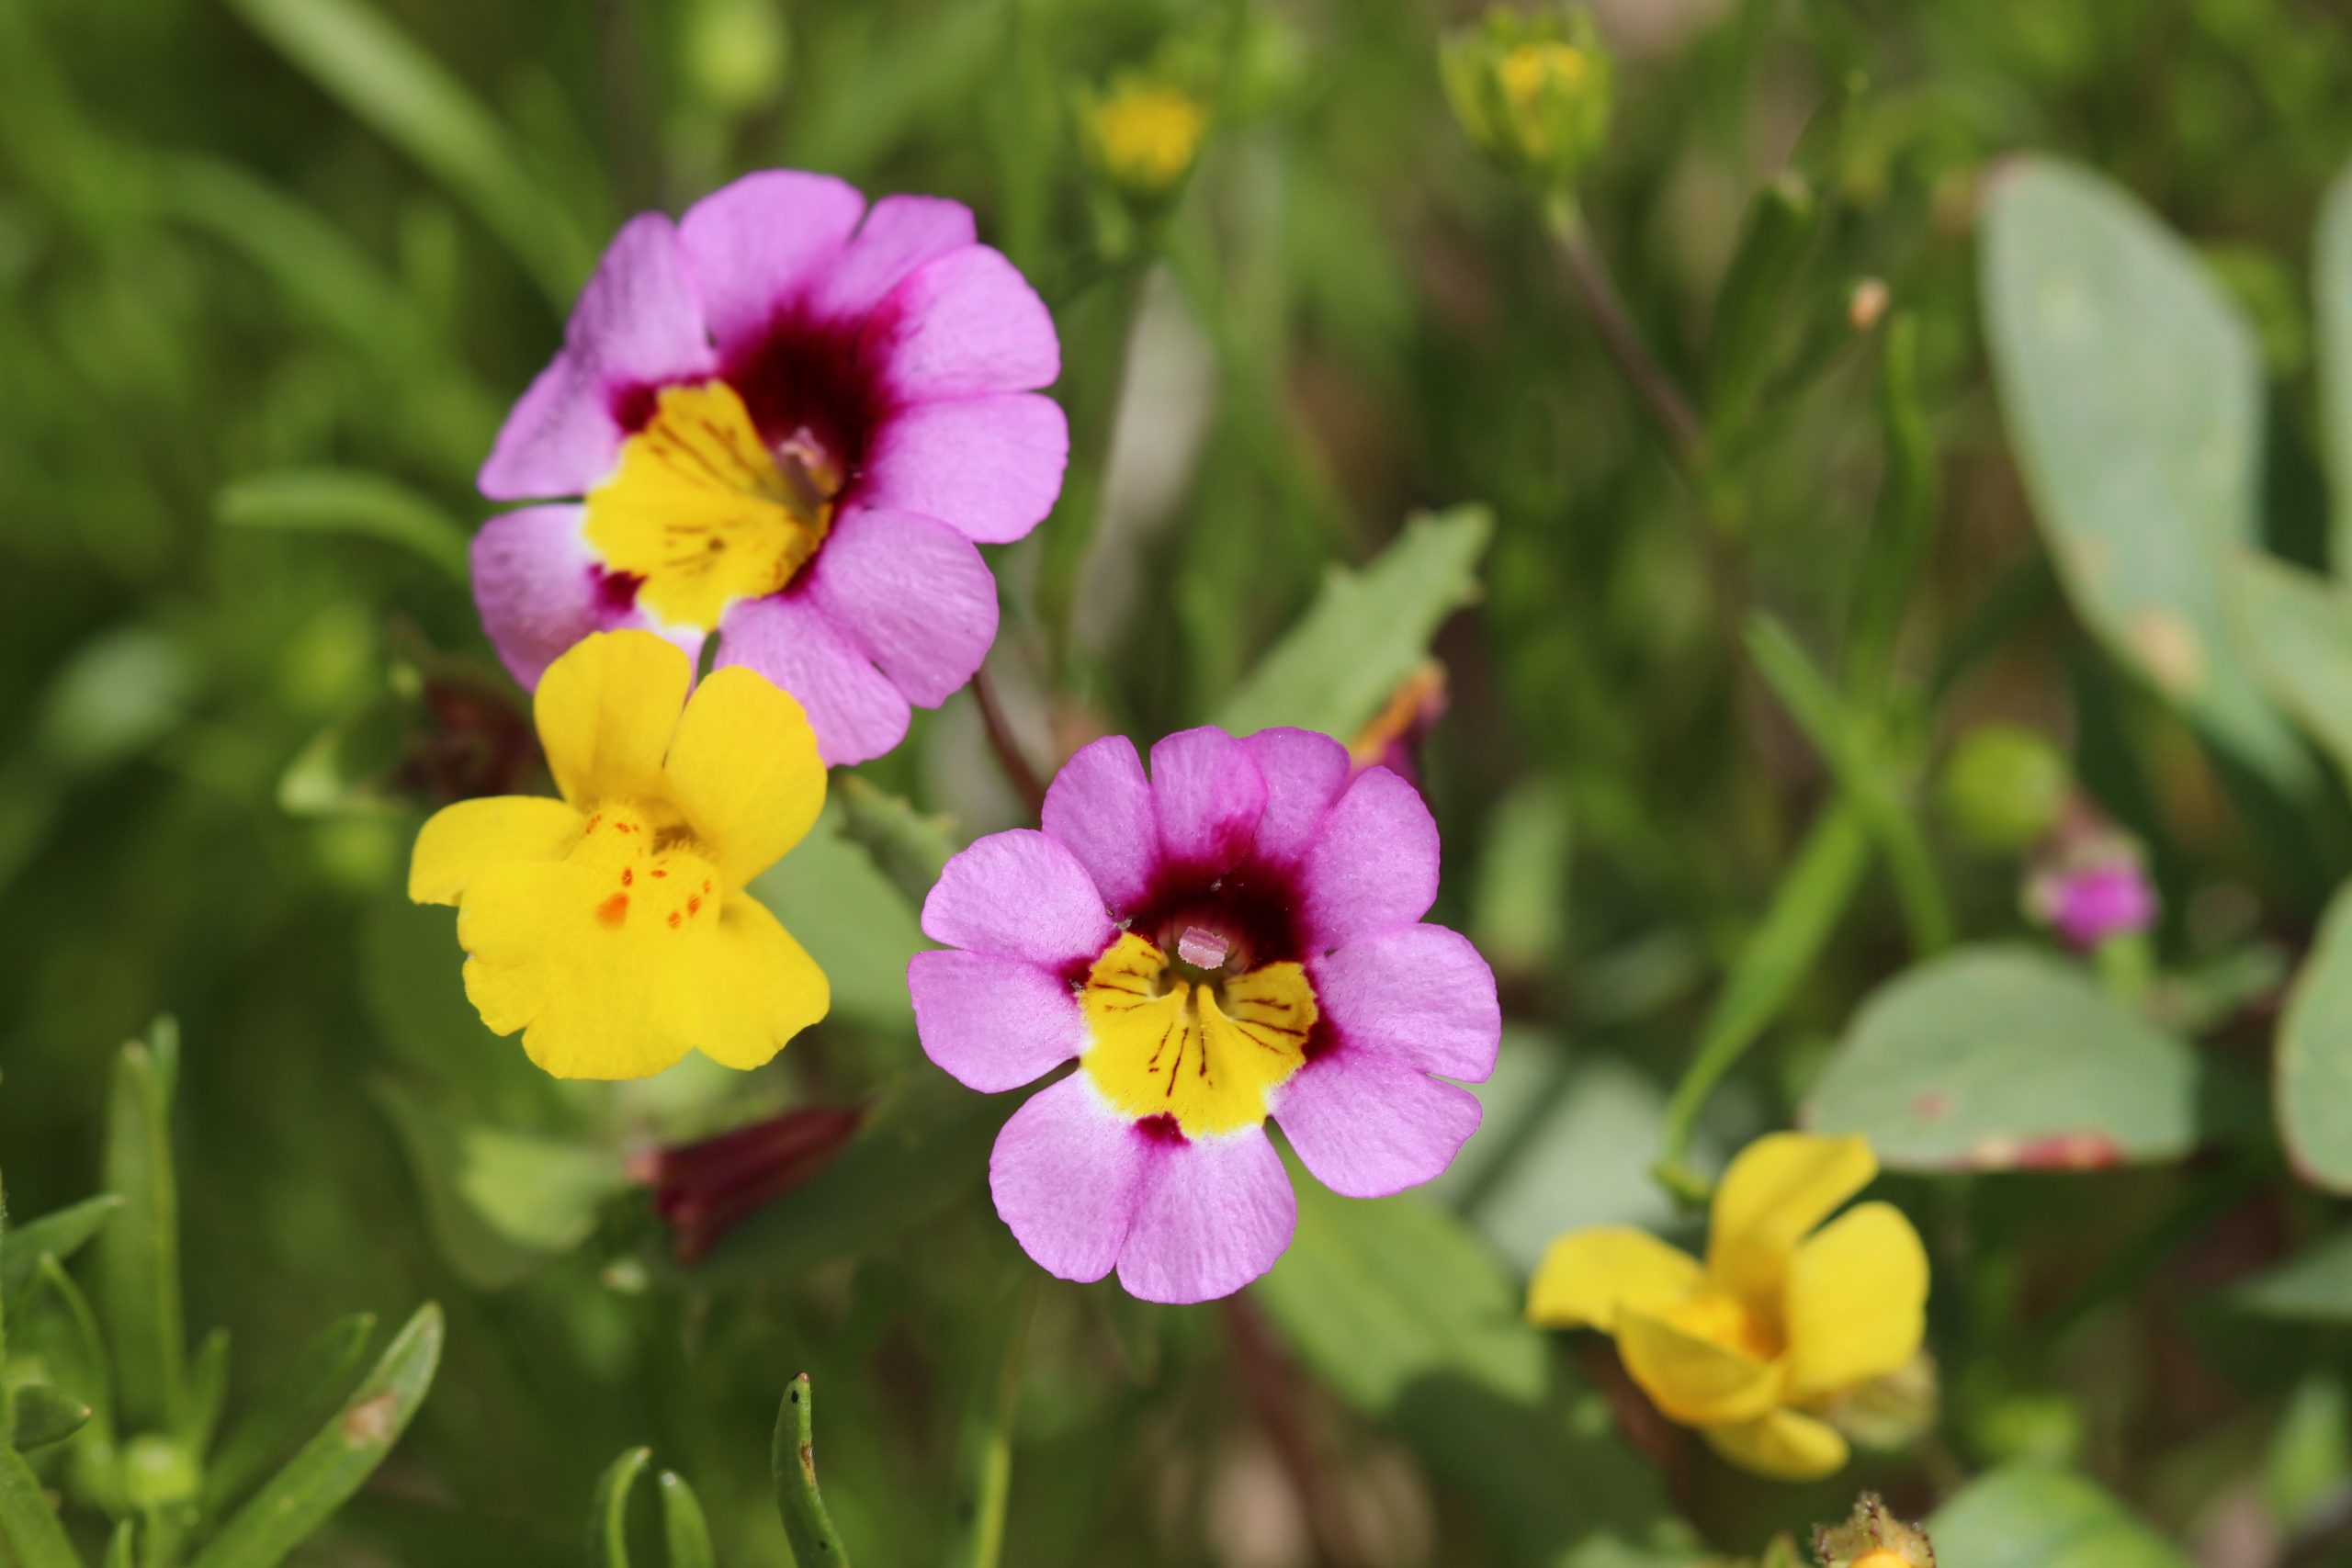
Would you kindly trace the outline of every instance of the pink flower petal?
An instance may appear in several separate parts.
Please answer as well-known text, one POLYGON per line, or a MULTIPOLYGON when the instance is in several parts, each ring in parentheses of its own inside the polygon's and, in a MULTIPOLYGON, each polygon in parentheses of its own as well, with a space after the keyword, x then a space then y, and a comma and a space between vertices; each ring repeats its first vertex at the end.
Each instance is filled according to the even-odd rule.
POLYGON ((909 964, 908 980, 922 1045, 933 1062, 967 1087, 989 1094, 1020 1087, 1079 1055, 1087 1042, 1087 1029, 1077 999, 1065 978, 1023 960, 956 951, 917 953, 909 964))
POLYGON ((1150 1156, 1118 1266, 1119 1281, 1133 1296, 1170 1304, 1196 1303, 1227 1295, 1267 1272, 1289 1245, 1296 1222, 1295 1198, 1288 1176, 1262 1127, 1251 1127, 1228 1135, 1182 1142, 1138 1128, 1136 1137, 1149 1140, 1150 1156))
POLYGON ((1309 975, 1325 1026, 1340 1040, 1343 1052, 1370 1051, 1397 1059, 1419 1070, 1470 1082, 1483 1081, 1493 1071, 1501 1031, 1499 1009, 1493 971, 1467 938, 1441 926, 1407 923, 1362 938, 1309 963, 1309 975))
POLYGON ((1346 788, 1352 762, 1345 747, 1327 735, 1294 728, 1259 731, 1243 740, 1267 784, 1267 807, 1257 827, 1256 846, 1261 858, 1277 863, 1287 863, 1300 857, 1314 840, 1329 807, 1346 788))
POLYGON ((1313 1058, 1273 1094, 1272 1111, 1299 1157, 1318 1179, 1343 1197, 1385 1197, 1430 1180, 1443 1171, 1479 1123, 1482 1105, 1470 1092, 1429 1076, 1406 1061, 1345 1044, 1313 1058))
POLYGON ((1414 786, 1385 768, 1374 767, 1362 773, 1329 810, 1300 868, 1308 925, 1316 946, 1326 951, 1381 928, 1419 920, 1433 903, 1438 887, 1440 853, 1437 826, 1414 786))
POLYGON ((998 628, 998 604, 994 579, 971 541, 942 522, 908 513, 856 509, 844 513, 829 533, 810 571, 807 592, 912 702, 934 706, 968 682, 985 657, 998 628))
POLYGON ((609 474, 627 434, 622 419, 632 400, 664 384, 709 377, 716 362, 706 335, 702 308, 679 249, 677 232, 667 216, 650 212, 633 219, 620 229, 578 299, 566 326, 565 345, 515 403, 477 479, 480 491, 490 499, 506 501, 582 495, 609 474))
POLYGON ((1153 746, 1150 758, 1151 784, 1161 852, 1179 863, 1216 866, 1230 865, 1249 851, 1268 798, 1267 785, 1247 747, 1220 729, 1205 727, 1167 736, 1153 746))
POLYGON ((684 252, 700 289, 710 333, 729 357, 763 338, 783 308, 801 299, 819 276, 839 257, 865 207, 863 197, 853 187, 831 176, 793 170, 765 170, 748 175, 709 195, 688 209, 678 226, 684 252))
POLYGON ((1061 490, 1069 438, 1062 408, 1050 398, 1032 393, 1009 393, 914 403, 889 416, 874 439, 858 479, 857 496, 868 504, 921 513, 945 521, 977 542, 1005 543, 1023 537, 1050 512, 1061 490))
POLYGON ((1048 787, 1041 818, 1044 829, 1071 850, 1087 869, 1103 899, 1114 908, 1125 910, 1147 893, 1157 859, 1157 828, 1150 788, 1133 742, 1123 735, 1095 740, 1073 754, 1048 787))
POLYGON ((989 1167, 996 1210, 1033 1260, 1057 1277, 1077 1280, 1099 1280, 1113 1268, 1128 1238, 1148 1163, 1155 1151, 1132 1123, 1117 1115, 1080 1071, 1036 1093, 1009 1120, 996 1141, 989 1167))
POLYGON ((817 734, 821 759, 830 766, 854 764, 888 752, 905 735, 910 718, 910 705, 896 684, 876 668, 863 649, 806 592, 792 592, 738 602, 729 607, 721 623, 718 666, 748 666, 797 698, 817 734))
POLYGON ((698 629, 660 626, 637 608, 633 583, 606 575, 583 536, 585 508, 575 502, 519 509, 491 519, 477 534, 470 547, 472 588, 487 634, 510 673, 525 689, 534 689, 548 665, 590 633, 630 626, 656 630, 695 657, 703 640, 698 629))
POLYGON ((973 244, 935 258, 911 272, 876 309, 865 344, 895 400, 900 403, 1004 391, 1030 390, 1050 384, 1059 372, 1058 346, 1050 313, 1013 265, 991 248, 973 244))
POLYGON ((1064 845, 1037 829, 1013 829, 982 838, 950 858, 926 900, 921 922, 925 935, 943 944, 1027 961, 1058 972, 1098 957, 1118 933, 1084 867, 1064 845))
POLYGON ((977 231, 971 212, 959 202, 934 197, 899 195, 878 199, 836 261, 814 283, 808 301, 812 314, 824 321, 867 314, 915 267, 942 254, 974 244, 977 231))

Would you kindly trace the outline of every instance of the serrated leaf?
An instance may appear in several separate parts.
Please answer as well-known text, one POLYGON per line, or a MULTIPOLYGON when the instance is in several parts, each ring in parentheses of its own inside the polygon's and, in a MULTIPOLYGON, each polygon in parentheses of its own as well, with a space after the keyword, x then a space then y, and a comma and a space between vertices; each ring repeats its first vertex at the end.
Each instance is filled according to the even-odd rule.
POLYGON ((2192 1048, 2122 1009, 2077 968, 2045 952, 2019 947, 1966 948, 1901 975, 1865 1000, 1807 1099, 1803 1122, 1815 1133, 1866 1134, 1888 1168, 1920 1171, 2084 1168, 2178 1159, 2211 1132, 2234 1122, 2244 1112, 2243 1086, 2213 1070, 2192 1048))
POLYGON ((2332 898, 2290 993, 2278 1024, 2273 1069, 2276 1114, 2291 1163, 2304 1180, 2333 1192, 2352 1192, 2352 885, 2332 898))
POLYGON ((1218 711, 1216 723, 1236 735, 1283 725, 1312 729, 1346 740, 1363 728, 1426 657, 1431 638, 1445 619, 1477 596, 1476 565, 1491 533, 1491 516, 1483 506, 1461 506, 1445 513, 1416 515, 1381 556, 1360 570, 1333 568, 1307 612, 1261 660, 1218 711))
POLYGON ((650 1449, 641 1447, 625 1451, 599 1478, 591 1510, 588 1555, 592 1568, 630 1568, 628 1543, 628 1509, 630 1492, 650 1463, 650 1449))
POLYGON ((2093 1483, 2067 1472, 2023 1465, 1998 1471, 1973 1482, 1926 1522, 1939 1562, 1956 1568, 2189 1568, 2191 1560, 2093 1483))
POLYGON ((291 532, 339 534, 367 537, 401 547, 440 568, 460 584, 469 578, 469 542, 466 531, 433 502, 384 476, 356 469, 305 468, 252 476, 225 487, 215 499, 215 516, 223 526, 291 532))
POLYGON ((2230 553, 2256 537, 2262 370, 2251 331, 2192 253, 2125 193, 2091 172, 2049 159, 2026 158, 2005 168, 1988 186, 1982 276, 1990 344, 2004 417, 2048 545, 2075 608, 2113 655, 2174 703, 2215 742, 2283 786, 2309 783, 2306 759, 2241 661, 2228 630, 2221 585, 2230 553))
POLYGON ((430 1387, 441 1351, 445 1325, 438 1306, 428 1302, 413 1315, 347 1402, 283 1469, 234 1514, 191 1563, 189 1568, 275 1568, 360 1487, 395 1445, 430 1387))

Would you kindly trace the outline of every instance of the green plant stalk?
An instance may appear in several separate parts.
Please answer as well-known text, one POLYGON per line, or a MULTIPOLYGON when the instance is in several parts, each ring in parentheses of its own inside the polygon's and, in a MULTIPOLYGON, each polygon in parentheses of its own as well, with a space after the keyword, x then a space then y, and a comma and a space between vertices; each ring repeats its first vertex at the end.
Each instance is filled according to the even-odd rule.
POLYGON ((849 1558, 823 1503, 817 1481, 813 1448, 813 1413, 809 1376, 804 1371, 794 1378, 780 1406, 772 1445, 772 1472, 778 1509, 797 1568, 847 1568, 849 1558))
POLYGON ((1040 530, 1037 607, 1057 674, 1067 676, 1077 590, 1101 521, 1110 449, 1125 386, 1128 355, 1136 327, 1148 268, 1136 257, 1110 275, 1116 284, 1113 298, 1101 305, 1106 315, 1091 340, 1089 362, 1064 381, 1077 395, 1070 433, 1071 461, 1058 502, 1040 530))
POLYGON ((1034 1277, 1016 1291, 1003 1316, 994 1377, 976 1395, 967 1415, 963 1437, 965 1495, 960 1501, 965 1528, 962 1542, 951 1560, 968 1568, 998 1568, 1002 1551, 1012 1461, 1012 1432, 1027 1338, 1038 1292, 1034 1277))
POLYGON ((1885 691, 1903 611, 1925 561, 1933 526, 1935 450, 1919 401, 1917 380, 1917 322, 1914 314, 1898 313, 1889 324, 1883 351, 1881 410, 1886 467, 1854 598, 1845 655, 1847 690, 1863 711, 1876 710, 1885 691))
POLYGON ((1708 466, 1705 427, 1689 397, 1657 358, 1625 308, 1604 259, 1593 244, 1575 201, 1565 197, 1551 204, 1545 217, 1566 264, 1570 282, 1604 347, 1680 462, 1696 477, 1708 466))
POLYGON ((1689 1168, 1686 1155, 1698 1117, 1713 1090, 1784 1007, 1853 897, 1869 858, 1870 837, 1857 804, 1843 797, 1823 809, 1726 981, 1702 1029, 1700 1045, 1668 1102, 1663 1121, 1660 1156, 1653 1175, 1672 1196, 1685 1202, 1702 1205, 1712 1194, 1712 1183, 1689 1168))

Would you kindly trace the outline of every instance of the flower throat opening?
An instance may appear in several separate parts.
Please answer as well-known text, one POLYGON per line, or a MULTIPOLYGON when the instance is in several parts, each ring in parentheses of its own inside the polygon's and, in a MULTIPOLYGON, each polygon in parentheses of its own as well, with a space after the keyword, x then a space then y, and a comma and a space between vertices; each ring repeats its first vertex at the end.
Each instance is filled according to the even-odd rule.
POLYGON ((1175 933, 1176 956, 1134 931, 1123 934, 1092 965, 1080 987, 1080 1001, 1092 1035, 1080 1066, 1122 1114, 1138 1120, 1168 1116, 1186 1138, 1228 1133, 1261 1123, 1268 1112, 1268 1094, 1297 1071, 1319 1010, 1302 964, 1287 960, 1243 969, 1237 962, 1247 957, 1227 935, 1207 925, 1186 924, 1175 933))

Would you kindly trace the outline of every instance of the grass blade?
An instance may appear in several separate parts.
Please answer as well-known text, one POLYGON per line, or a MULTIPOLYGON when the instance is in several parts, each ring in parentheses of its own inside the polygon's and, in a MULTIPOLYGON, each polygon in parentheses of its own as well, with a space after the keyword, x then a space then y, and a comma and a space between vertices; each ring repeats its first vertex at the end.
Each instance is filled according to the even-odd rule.
POLYGON ((345 1400, 376 1325, 374 1314, 354 1314, 329 1325, 303 1348, 266 1399, 232 1430, 207 1468, 202 1505, 205 1515, 214 1517, 256 1485, 266 1470, 345 1400))
POLYGON ((186 1349, 177 1246, 176 1192, 168 1125, 173 1063, 159 1021, 148 1042, 132 1041, 122 1047, 112 1080, 105 1140, 105 1186, 123 1198, 123 1211, 97 1237, 97 1306, 116 1363, 116 1397, 125 1430, 153 1429, 174 1425, 186 1401, 186 1349))
POLYGON ((641 1447, 626 1451, 609 1466, 599 1480, 591 1514, 588 1559, 592 1568, 630 1568, 627 1540, 628 1508, 630 1492, 650 1463, 650 1449, 641 1447))
POLYGON ((11 1225, 0 1248, 0 1320, 18 1310, 39 1270, 40 1260, 44 1255, 65 1260, 98 1233, 123 1206, 122 1198, 104 1193, 58 1210, 21 1225, 11 1225))
POLYGON ((668 1568, 715 1568, 715 1556, 707 1521, 695 1495, 683 1477, 673 1472, 663 1471, 659 1478, 668 1568))
POLYGON ((215 516, 227 527, 353 535, 399 546, 428 560, 462 584, 469 579, 468 534, 439 507, 390 479, 358 470, 311 468, 282 470, 249 478, 224 488, 215 500, 215 516))

